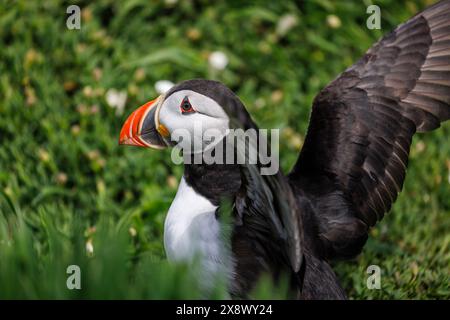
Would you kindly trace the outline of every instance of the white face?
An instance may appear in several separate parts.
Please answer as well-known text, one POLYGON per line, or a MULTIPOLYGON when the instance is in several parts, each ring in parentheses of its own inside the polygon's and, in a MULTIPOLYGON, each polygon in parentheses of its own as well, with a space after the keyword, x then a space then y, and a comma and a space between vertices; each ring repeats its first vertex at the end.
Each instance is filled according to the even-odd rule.
POLYGON ((157 112, 156 121, 166 127, 170 134, 170 139, 174 142, 186 152, 190 150, 194 152, 202 152, 215 145, 225 136, 229 126, 229 118, 220 105, 212 99, 206 96, 191 90, 182 90, 174 93, 165 99, 157 112))

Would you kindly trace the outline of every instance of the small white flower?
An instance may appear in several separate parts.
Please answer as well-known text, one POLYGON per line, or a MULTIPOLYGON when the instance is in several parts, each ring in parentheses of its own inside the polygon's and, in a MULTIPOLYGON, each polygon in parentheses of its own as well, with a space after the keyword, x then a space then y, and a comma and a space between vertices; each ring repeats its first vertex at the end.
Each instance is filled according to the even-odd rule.
POLYGON ((165 4, 168 6, 172 6, 176 4, 178 1, 179 0, 165 0, 165 4))
POLYGON ((156 91, 160 94, 163 94, 170 90, 174 85, 175 84, 168 80, 160 80, 156 82, 154 86, 156 91))
POLYGON ((127 98, 127 94, 126 91, 120 91, 120 92, 115 89, 109 89, 106 93, 106 100, 109 106, 116 109, 116 115, 121 115, 123 112, 127 98))
POLYGON ((262 98, 257 98, 254 103, 255 107, 259 109, 263 108, 266 104, 266 101, 262 98))
POLYGON ((215 51, 210 54, 208 60, 211 67, 217 70, 224 70, 227 65, 229 61, 228 62, 228 58, 225 53, 224 53, 220 51, 215 51))
POLYGON ((131 227, 129 229, 129 234, 133 237, 135 237, 137 234, 137 232, 135 228, 131 227))
POLYGON ((88 255, 93 255, 94 249, 92 242, 92 241, 90 238, 86 243, 86 250, 88 255))
POLYGON ((327 24, 332 28, 336 29, 340 27, 342 23, 339 17, 335 15, 328 15, 327 18, 327 24))
POLYGON ((295 15, 291 14, 286 14, 281 17, 278 22, 276 29, 276 33, 281 36, 283 36, 287 34, 289 30, 290 30, 297 25, 298 21, 297 17, 295 15))

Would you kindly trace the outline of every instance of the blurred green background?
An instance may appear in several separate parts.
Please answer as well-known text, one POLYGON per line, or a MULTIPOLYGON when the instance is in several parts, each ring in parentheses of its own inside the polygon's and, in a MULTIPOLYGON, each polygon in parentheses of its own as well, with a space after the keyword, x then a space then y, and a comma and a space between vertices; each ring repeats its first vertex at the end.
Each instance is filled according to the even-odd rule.
MULTIPOLYGON (((381 0, 377 1, 214 1, 119 1, 101 0, 94 3, 79 1, 1 1, 0 9, 0 298, 198 298, 200 293, 185 266, 168 266, 164 255, 162 233, 165 214, 176 191, 183 167, 170 164, 170 152, 118 147, 118 134, 127 115, 137 107, 158 95, 154 84, 161 80, 176 82, 192 78, 213 78, 222 81, 238 94, 261 128, 281 128, 281 164, 286 173, 293 164, 304 140, 312 100, 319 90, 362 55, 378 38, 434 1, 381 0), (81 265, 83 289, 71 291, 66 288, 66 267, 71 264, 81 265), (373 2, 381 7, 382 30, 368 30, 366 8, 373 2), (66 7, 76 3, 81 9, 81 30, 68 30, 66 7), (217 70, 208 62, 211 52, 224 52, 229 62, 224 70, 217 70)), ((362 255, 352 261, 335 263, 335 268, 350 298, 357 299, 449 299, 450 227, 450 122, 431 134, 415 136, 411 152, 409 168, 403 192, 389 214, 373 231, 362 255), (366 268, 374 263, 382 268, 381 290, 367 290, 366 285, 366 268)), ((253 296, 262 298, 274 297, 270 285, 263 282, 253 296)), ((210 297, 224 297, 224 287, 219 287, 210 297)), ((275 297, 283 297, 282 290, 275 297)))

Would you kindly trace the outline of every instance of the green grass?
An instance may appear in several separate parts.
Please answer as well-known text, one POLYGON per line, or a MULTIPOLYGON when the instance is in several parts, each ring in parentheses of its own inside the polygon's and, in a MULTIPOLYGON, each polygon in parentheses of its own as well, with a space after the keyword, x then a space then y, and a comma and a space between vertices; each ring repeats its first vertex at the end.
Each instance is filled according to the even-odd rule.
MULTIPOLYGON (((95 3, 79 2, 82 12, 82 30, 68 30, 65 26, 67 1, 5 1, 0 6, 0 298, 193 298, 201 297, 185 266, 171 266, 165 260, 162 237, 164 216, 176 191, 176 182, 182 174, 182 167, 170 164, 170 152, 117 147, 118 133, 127 115, 138 106, 157 96, 153 85, 157 80, 166 79, 176 82, 191 78, 215 78, 224 82, 240 96, 259 125, 265 128, 282 128, 281 163, 286 173, 296 159, 307 125, 312 100, 319 90, 365 52, 377 38, 424 7, 428 1, 381 0, 376 2, 382 9, 382 31, 368 30, 365 25, 367 1, 305 1, 301 7, 287 1, 218 2, 212 5, 205 1, 179 1, 172 6, 166 2, 136 0, 123 2, 104 0, 95 3), (118 113, 106 103, 105 94, 111 87, 128 93, 124 114, 118 113), (66 290, 66 267, 77 263, 82 269, 82 291, 66 290), (223 72, 215 72, 208 67, 207 58, 209 53, 217 50, 225 52, 231 62, 223 72), (296 16, 297 24, 284 35, 277 34, 277 23, 286 13, 296 16), (326 19, 331 15, 339 17, 341 25, 332 29, 326 19), (86 243, 93 243, 93 256, 86 253, 86 243)), ((420 299, 449 298, 450 231, 450 123, 435 132, 415 137, 404 191, 391 211, 373 231, 362 255, 353 261, 336 263, 335 267, 350 297, 356 299, 420 299), (366 285, 366 268, 374 263, 382 268, 381 290, 367 290, 366 285)), ((263 283, 256 297, 270 297, 271 290, 263 283)), ((221 287, 211 294, 212 298, 226 297, 221 287)))

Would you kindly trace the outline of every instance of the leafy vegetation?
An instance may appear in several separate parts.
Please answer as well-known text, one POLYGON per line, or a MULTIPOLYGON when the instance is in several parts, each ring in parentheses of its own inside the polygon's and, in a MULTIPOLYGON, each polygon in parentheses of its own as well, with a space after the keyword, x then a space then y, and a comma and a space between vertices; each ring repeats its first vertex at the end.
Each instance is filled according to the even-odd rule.
MULTIPOLYGON (((138 106, 157 96, 154 85, 157 80, 165 79, 175 82, 191 78, 213 78, 223 81, 238 94, 261 128, 282 128, 281 163, 285 173, 292 166, 300 149, 307 127, 311 103, 318 91, 364 53, 375 40, 434 1, 378 0, 382 15, 382 30, 368 30, 365 25, 367 7, 372 1, 307 0, 295 4, 289 1, 173 1, 76 1, 82 10, 81 30, 69 30, 66 26, 67 1, 2 1, 0 8, 0 298, 199 298, 200 294, 186 267, 169 265, 164 256, 162 233, 165 214, 176 191, 183 167, 170 164, 170 151, 156 151, 117 147, 118 133, 127 115, 138 106), (66 289, 66 267, 73 264, 80 265, 82 272, 82 291, 66 289), (214 70, 208 63, 210 52, 223 51, 230 62, 224 71, 214 70), (125 108, 107 99, 108 94, 127 93, 125 108)), ((353 261, 335 263, 336 270, 351 299, 449 298, 450 228, 450 127, 448 123, 434 133, 415 136, 404 190, 391 211, 373 231, 362 255, 353 261), (368 290, 366 286, 366 268, 374 263, 382 269, 381 290, 368 290)), ((255 297, 271 297, 270 285, 262 284, 255 297)), ((227 297, 222 287, 210 294, 212 298, 227 297)))

